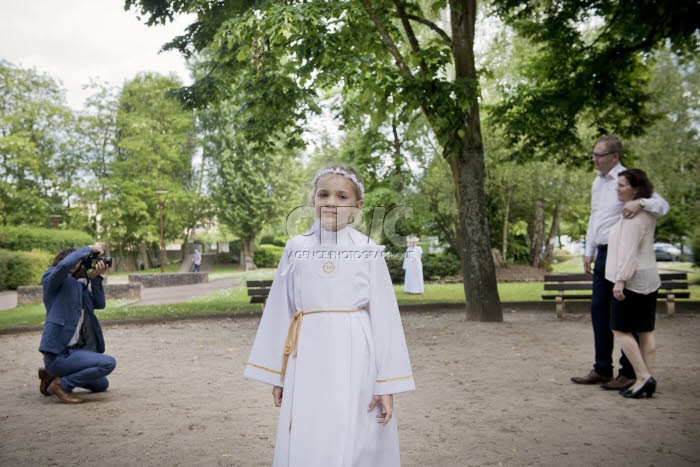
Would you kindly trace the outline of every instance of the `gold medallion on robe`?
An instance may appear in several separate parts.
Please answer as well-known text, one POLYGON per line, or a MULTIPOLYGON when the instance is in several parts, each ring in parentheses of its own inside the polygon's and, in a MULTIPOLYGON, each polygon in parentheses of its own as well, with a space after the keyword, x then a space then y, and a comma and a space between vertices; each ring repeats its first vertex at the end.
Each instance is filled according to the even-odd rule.
POLYGON ((338 264, 334 261, 329 259, 322 262, 320 268, 322 275, 330 277, 331 276, 336 272, 338 268, 338 264))

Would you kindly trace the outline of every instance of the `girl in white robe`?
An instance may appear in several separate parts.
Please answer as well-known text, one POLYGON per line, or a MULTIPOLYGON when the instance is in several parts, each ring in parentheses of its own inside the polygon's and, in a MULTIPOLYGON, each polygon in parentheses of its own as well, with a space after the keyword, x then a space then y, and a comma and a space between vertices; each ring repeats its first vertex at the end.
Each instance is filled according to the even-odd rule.
POLYGON ((404 288, 404 292, 414 294, 420 294, 424 293, 424 286, 422 260, 422 248, 417 245, 418 238, 413 236, 408 237, 409 245, 405 253, 403 264, 403 268, 405 271, 404 288))
POLYGON ((363 234, 347 226, 350 216, 362 207, 363 186, 356 173, 350 167, 333 167, 321 170, 314 180, 314 201, 318 220, 311 231, 288 241, 279 265, 244 374, 249 378, 274 386, 273 395, 275 404, 281 407, 273 465, 309 467, 348 466, 400 466, 397 425, 393 413, 393 394, 414 390, 415 386, 397 303, 382 249, 363 234))

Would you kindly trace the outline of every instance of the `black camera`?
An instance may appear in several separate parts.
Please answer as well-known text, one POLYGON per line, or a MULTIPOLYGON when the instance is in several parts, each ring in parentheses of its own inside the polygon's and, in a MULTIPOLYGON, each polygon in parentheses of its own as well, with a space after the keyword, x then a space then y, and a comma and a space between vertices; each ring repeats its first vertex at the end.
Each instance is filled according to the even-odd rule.
POLYGON ((94 269, 97 262, 101 261, 109 267, 113 267, 112 266, 113 261, 111 257, 101 257, 96 253, 93 252, 90 256, 84 258, 82 262, 85 269, 89 270, 94 269))

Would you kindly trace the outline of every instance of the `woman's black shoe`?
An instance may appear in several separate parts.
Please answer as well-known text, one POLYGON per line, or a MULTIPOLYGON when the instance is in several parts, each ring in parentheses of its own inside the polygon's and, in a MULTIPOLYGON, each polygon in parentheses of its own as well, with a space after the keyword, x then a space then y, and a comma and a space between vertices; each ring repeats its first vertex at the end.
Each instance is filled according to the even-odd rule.
POLYGON ((630 398, 641 398, 645 393, 647 397, 651 397, 656 390, 656 382, 654 378, 650 377, 641 388, 635 391, 629 389, 619 392, 623 397, 630 398))

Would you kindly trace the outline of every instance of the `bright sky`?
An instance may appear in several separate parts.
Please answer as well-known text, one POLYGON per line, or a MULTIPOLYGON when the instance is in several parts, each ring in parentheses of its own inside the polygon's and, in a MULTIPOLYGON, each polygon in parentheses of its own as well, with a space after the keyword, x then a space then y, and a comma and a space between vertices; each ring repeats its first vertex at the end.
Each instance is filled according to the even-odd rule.
POLYGON ((0 58, 22 68, 35 68, 38 72, 50 75, 67 91, 67 104, 74 109, 79 110, 90 92, 82 89, 93 77, 119 87, 140 72, 150 71, 166 75, 173 73, 188 85, 191 81, 184 59, 178 52, 158 53, 163 44, 182 32, 191 21, 183 17, 165 26, 146 26, 144 22, 139 21, 134 11, 124 12, 124 0, 0 0, 0 58))

